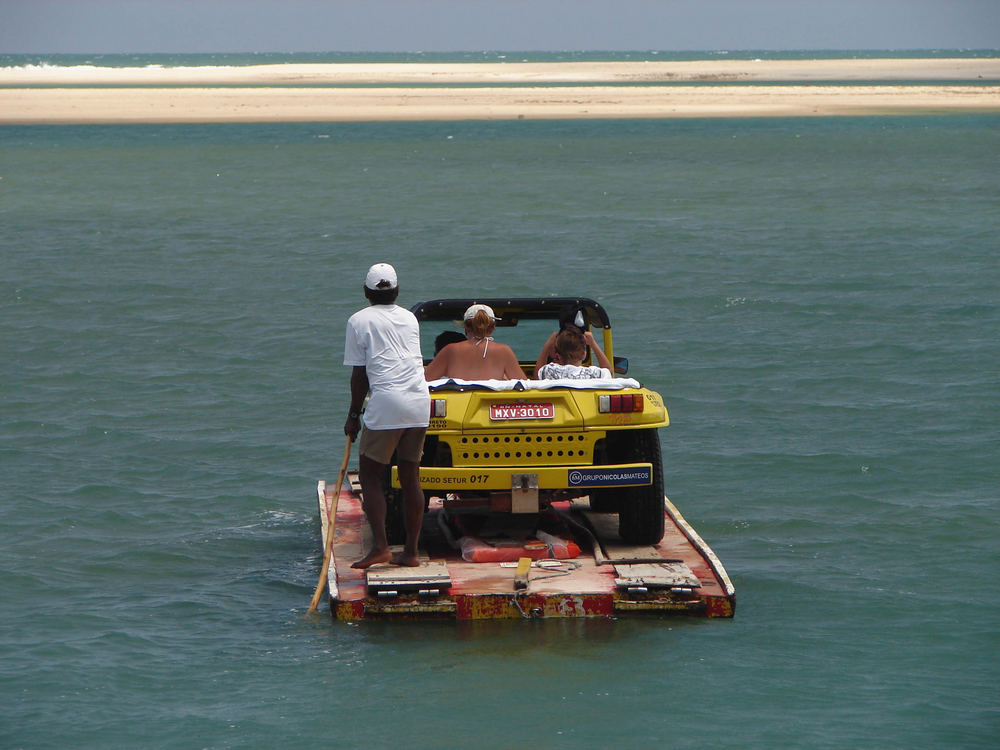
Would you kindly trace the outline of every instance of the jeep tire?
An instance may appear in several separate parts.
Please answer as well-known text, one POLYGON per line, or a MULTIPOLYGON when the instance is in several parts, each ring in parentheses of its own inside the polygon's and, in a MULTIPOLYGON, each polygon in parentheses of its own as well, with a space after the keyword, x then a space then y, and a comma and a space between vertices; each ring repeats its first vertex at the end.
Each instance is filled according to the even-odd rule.
POLYGON ((626 543, 634 545, 655 545, 663 538, 665 526, 664 491, 661 452, 657 429, 640 429, 609 433, 609 456, 619 463, 638 462, 649 462, 652 466, 652 481, 650 485, 624 488, 618 501, 619 523, 619 534, 626 543))

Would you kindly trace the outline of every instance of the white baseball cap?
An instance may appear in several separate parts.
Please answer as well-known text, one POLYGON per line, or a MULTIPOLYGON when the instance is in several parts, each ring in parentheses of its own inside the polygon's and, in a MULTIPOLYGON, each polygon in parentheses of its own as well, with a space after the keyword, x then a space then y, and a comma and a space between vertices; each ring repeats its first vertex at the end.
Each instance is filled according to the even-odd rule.
POLYGON ((374 291, 395 289, 398 285, 397 275, 395 269, 391 265, 384 263, 378 263, 371 266, 366 277, 365 286, 370 290, 374 291))
POLYGON ((485 311, 492 320, 501 320, 501 318, 495 316, 493 309, 486 305, 477 303, 470 306, 464 313, 464 320, 467 321, 475 317, 479 311, 485 311))

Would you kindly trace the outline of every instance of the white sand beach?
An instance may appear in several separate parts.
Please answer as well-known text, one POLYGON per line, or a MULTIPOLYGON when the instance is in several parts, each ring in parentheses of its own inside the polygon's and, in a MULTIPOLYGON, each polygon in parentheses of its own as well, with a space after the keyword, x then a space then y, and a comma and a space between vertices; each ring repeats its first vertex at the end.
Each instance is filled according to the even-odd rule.
POLYGON ((884 59, 784 61, 741 60, 669 62, 502 63, 439 64, 435 63, 289 64, 234 67, 143 68, 45 67, 0 68, 0 123, 54 123, 403 120, 799 116, 967 112, 1000 112, 1000 58, 965 59, 884 59))

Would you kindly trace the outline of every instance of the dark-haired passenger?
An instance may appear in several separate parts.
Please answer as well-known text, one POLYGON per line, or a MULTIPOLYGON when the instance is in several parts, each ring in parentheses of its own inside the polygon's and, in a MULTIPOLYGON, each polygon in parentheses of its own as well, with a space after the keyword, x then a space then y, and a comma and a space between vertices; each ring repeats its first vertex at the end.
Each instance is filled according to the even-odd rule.
POLYGON ((446 346, 450 344, 466 340, 466 336, 458 331, 448 330, 439 334, 435 339, 435 346, 434 355, 436 356, 446 346))
POLYGON ((535 372, 536 379, 582 379, 613 378, 612 365, 590 331, 585 332, 574 325, 568 325, 561 330, 552 334, 544 345, 536 363, 535 372), (583 366, 589 345, 599 366, 583 366))

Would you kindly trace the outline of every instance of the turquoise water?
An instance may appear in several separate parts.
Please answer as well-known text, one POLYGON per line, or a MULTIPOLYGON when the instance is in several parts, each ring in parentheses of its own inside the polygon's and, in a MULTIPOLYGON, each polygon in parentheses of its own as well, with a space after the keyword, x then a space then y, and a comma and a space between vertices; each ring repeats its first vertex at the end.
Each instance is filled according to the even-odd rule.
POLYGON ((1000 730, 997 507, 1000 344, 1000 117, 838 119, 0 127, 0 623, 0 746, 13 748, 486 747, 993 748, 1000 730), (723 560, 738 591, 734 620, 521 621, 496 623, 339 623, 306 613, 321 559, 314 482, 335 477, 342 453, 348 370, 340 364, 345 318, 360 306, 364 270, 375 260, 397 265, 405 305, 436 296, 582 294, 601 300, 615 323, 616 353, 630 357, 633 375, 665 395, 673 424, 661 433, 668 495, 723 560))
POLYGON ((18 67, 30 65, 69 66, 88 65, 103 67, 190 66, 236 66, 287 63, 428 62, 573 62, 596 61, 751 59, 777 59, 784 60, 856 58, 867 59, 900 58, 993 58, 1000 54, 998 49, 933 49, 927 50, 727 50, 692 51, 647 50, 629 51, 483 51, 374 53, 370 52, 283 52, 178 54, 174 53, 114 54, 0 54, 0 67, 18 67))

